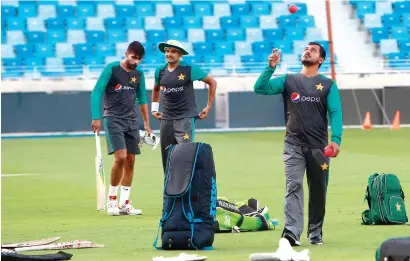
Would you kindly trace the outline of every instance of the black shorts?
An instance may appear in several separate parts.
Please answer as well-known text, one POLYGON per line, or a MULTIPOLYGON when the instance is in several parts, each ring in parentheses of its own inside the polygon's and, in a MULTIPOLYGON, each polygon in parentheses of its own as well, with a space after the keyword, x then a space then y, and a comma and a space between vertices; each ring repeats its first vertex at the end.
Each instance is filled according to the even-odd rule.
POLYGON ((104 117, 104 126, 106 135, 108 155, 112 155, 116 150, 126 149, 129 154, 141 154, 139 146, 140 138, 138 121, 136 120, 123 119, 114 117, 109 117, 104 117))

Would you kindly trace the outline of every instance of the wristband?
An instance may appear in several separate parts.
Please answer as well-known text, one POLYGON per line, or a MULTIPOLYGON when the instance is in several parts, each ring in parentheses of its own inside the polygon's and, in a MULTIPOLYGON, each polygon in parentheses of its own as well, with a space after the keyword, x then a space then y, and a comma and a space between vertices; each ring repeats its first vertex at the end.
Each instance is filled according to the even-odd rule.
POLYGON ((158 112, 159 110, 159 102, 152 102, 151 105, 151 112, 158 112))

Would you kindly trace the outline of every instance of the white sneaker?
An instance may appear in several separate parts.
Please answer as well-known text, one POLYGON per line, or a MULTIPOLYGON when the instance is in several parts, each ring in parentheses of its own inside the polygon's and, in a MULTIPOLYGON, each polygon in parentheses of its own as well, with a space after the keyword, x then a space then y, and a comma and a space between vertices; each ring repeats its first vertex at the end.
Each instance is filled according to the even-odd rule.
POLYGON ((116 216, 120 215, 117 201, 116 197, 109 197, 109 198, 107 202, 107 214, 111 216, 116 216))
POLYGON ((136 209, 131 205, 129 200, 126 200, 125 204, 122 205, 119 209, 119 213, 122 215, 140 215, 142 214, 142 210, 138 209, 136 209))

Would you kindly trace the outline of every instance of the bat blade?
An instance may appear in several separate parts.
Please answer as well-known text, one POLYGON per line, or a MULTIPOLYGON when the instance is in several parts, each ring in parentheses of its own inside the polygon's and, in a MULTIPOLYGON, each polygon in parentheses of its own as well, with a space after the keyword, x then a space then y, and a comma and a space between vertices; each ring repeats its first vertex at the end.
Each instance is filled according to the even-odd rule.
POLYGON ((96 155, 95 159, 96 181, 97 203, 97 210, 100 211, 105 211, 105 202, 106 194, 105 175, 103 161, 100 144, 100 136, 96 134, 95 133, 96 145, 96 155))
POLYGON ((6 244, 2 244, 1 247, 2 248, 16 248, 23 247, 36 246, 49 244, 54 242, 60 239, 62 237, 58 236, 56 237, 48 238, 37 240, 23 242, 6 244))
POLYGON ((89 241, 77 240, 73 240, 75 241, 64 242, 52 244, 35 246, 22 247, 13 249, 16 252, 31 251, 48 250, 52 250, 71 249, 92 248, 103 248, 104 246, 105 245, 97 244, 89 241))

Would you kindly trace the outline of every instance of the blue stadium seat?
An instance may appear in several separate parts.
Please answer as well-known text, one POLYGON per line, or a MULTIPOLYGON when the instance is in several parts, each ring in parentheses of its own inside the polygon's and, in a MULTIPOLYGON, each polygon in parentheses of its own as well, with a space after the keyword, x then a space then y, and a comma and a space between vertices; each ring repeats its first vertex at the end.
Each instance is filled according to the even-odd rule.
POLYGON ((68 30, 67 33, 67 42, 72 44, 79 43, 85 43, 86 41, 86 35, 84 31, 85 30, 79 30, 75 29, 77 30, 68 30))
POLYGON ((226 39, 227 39, 231 41, 241 41, 245 40, 245 33, 243 29, 239 28, 228 28, 230 29, 226 29, 226 39))
POLYGON ((380 16, 385 14, 389 14, 393 13, 392 6, 391 2, 383 1, 377 1, 375 4, 375 14, 379 15, 380 16))
POLYGON ((180 4, 182 5, 174 5, 174 15, 177 17, 192 16, 194 15, 192 5, 184 5, 180 4))
POLYGON ((154 16, 156 12, 155 10, 155 6, 151 3, 147 1, 146 2, 148 3, 141 2, 137 2, 136 5, 136 10, 135 14, 136 14, 139 16, 154 16))
POLYGON ((391 29, 391 38, 399 40, 409 39, 409 32, 407 28, 403 26, 393 26, 391 29))
POLYGON ((186 28, 202 28, 202 18, 200 17, 184 17, 183 20, 183 26, 186 28))
POLYGON ((280 40, 278 40, 273 42, 272 47, 275 48, 281 49, 282 53, 285 54, 289 54, 293 53, 293 50, 292 41, 280 40))
POLYGON ((194 14, 197 16, 211 16, 213 15, 213 11, 211 6, 209 3, 205 2, 192 2, 193 6, 194 14))
POLYGON ((141 43, 145 43, 147 40, 147 39, 146 35, 144 31, 140 29, 132 29, 127 31, 127 36, 128 42, 134 41, 137 40, 141 42, 141 43))
MULTIPOLYGON (((409 39, 399 40, 398 42, 399 48, 401 53, 410 53, 410 39, 408 38, 409 39)), ((410 57, 409 58, 410 60, 410 57)))
POLYGON ((46 30, 45 26, 45 22, 43 18, 34 17, 31 17, 27 18, 27 31, 41 31, 45 32, 46 30))
POLYGON ((167 40, 165 32, 161 30, 148 30, 146 31, 147 37, 147 41, 150 42, 155 42, 157 43, 162 42, 167 40))
POLYGON ((252 53, 252 46, 251 42, 243 41, 237 41, 239 42, 235 42, 235 51, 236 55, 251 55, 252 53))
POLYGON ((54 44, 46 44, 40 43, 42 44, 36 44, 35 47, 35 53, 36 57, 40 58, 55 57, 55 49, 54 44))
POLYGON ((156 17, 146 16, 148 17, 144 17, 144 28, 147 30, 162 30, 164 27, 162 23, 162 21, 160 17, 156 17))
POLYGON ((280 3, 273 2, 271 8, 271 14, 276 17, 278 17, 284 15, 288 15, 289 13, 288 9, 288 5, 285 3, 280 3))
POLYGON ((89 31, 104 31, 105 29, 104 23, 104 19, 99 17, 87 17, 86 20, 86 25, 85 29, 89 31))
POLYGON ((64 28, 65 26, 64 19, 62 18, 49 18, 45 20, 46 29, 49 30, 57 30, 61 28, 65 29, 64 28))
POLYGON ((56 43, 55 47, 56 51, 56 52, 57 57, 65 58, 70 57, 74 57, 75 55, 73 47, 73 45, 65 43, 56 43))
POLYGON ((233 42, 228 41, 225 41, 221 42, 214 42, 214 52, 216 55, 233 54, 234 54, 234 50, 235 51, 233 42))
POLYGON ((240 16, 240 22, 241 28, 258 28, 259 26, 259 18, 257 16, 243 15, 245 16, 240 16))
POLYGON ((66 34, 64 30, 49 30, 46 32, 46 36, 47 42, 52 43, 62 43, 67 41, 67 39, 66 34))
POLYGON ((406 55, 403 53, 389 53, 388 55, 387 53, 388 62, 389 66, 393 68, 398 68, 402 67, 403 63, 405 63, 406 59, 406 55))
POLYGON ((184 29, 176 28, 171 28, 167 30, 167 33, 168 39, 172 39, 177 40, 181 42, 183 42, 187 40, 187 34, 185 30, 184 29))
POLYGON ((265 29, 261 32, 263 32, 264 39, 269 41, 276 40, 280 40, 284 39, 284 33, 282 28, 277 28, 275 29, 265 29))
POLYGON ((253 53, 257 54, 261 54, 271 53, 272 51, 272 46, 270 41, 262 41, 260 42, 256 42, 252 43, 252 47, 253 53))
POLYGON ((15 7, 11 6, 4 5, 4 2, 3 5, 1 9, 2 9, 1 12, 2 19, 3 18, 13 17, 17 16, 17 9, 15 7))
POLYGON ((92 43, 101 43, 105 42, 105 32, 101 30, 101 31, 92 30, 92 31, 87 30, 85 31, 86 35, 87 42, 92 43))
POLYGON ((127 42, 127 38, 124 30, 120 29, 113 29, 111 30, 107 30, 106 33, 106 41, 109 43, 127 42))
POLYGON ((22 1, 19 5, 17 13, 20 18, 35 17, 37 16, 37 4, 34 2, 26 2, 22 1))
POLYGON ((85 44, 73 44, 74 50, 76 57, 81 57, 90 56, 94 54, 94 50, 93 45, 88 43, 87 44, 83 43, 85 44))
POLYGON ((257 55, 245 55, 241 56, 241 62, 244 63, 257 63, 262 62, 262 57, 263 56, 255 54, 257 55))
POLYGON ((7 31, 6 37, 7 39, 7 43, 12 44, 22 44, 26 43, 25 35, 24 35, 23 31, 7 31))
POLYGON ((144 24, 144 22, 143 17, 127 17, 125 21, 125 29, 142 29, 144 24))
POLYGON ((389 27, 396 26, 400 25, 400 15, 398 14, 384 14, 386 15, 382 15, 382 22, 384 27, 389 27))
POLYGON ((99 43, 95 45, 95 54, 98 56, 104 57, 107 56, 111 56, 115 55, 115 50, 113 44, 109 43, 99 43))
POLYGON ((76 17, 78 18, 95 17, 96 15, 95 5, 85 2, 80 2, 77 4, 76 17))
POLYGON ((356 15, 359 19, 363 19, 365 14, 370 13, 375 13, 375 2, 371 1, 364 1, 362 2, 358 2, 356 6, 356 15))
POLYGON ((171 3, 167 3, 163 1, 156 3, 155 10, 156 8, 156 13, 157 15, 161 15, 163 17, 170 17, 174 16, 174 14, 173 7, 171 3))
POLYGON ((152 64, 156 65, 161 64, 166 62, 164 55, 154 55, 156 56, 146 55, 148 56, 144 57, 144 64, 152 64))
POLYGON ((225 32, 222 30, 205 30, 206 40, 207 41, 211 42, 216 41, 225 40, 225 32))
POLYGON ((370 31, 372 31, 372 40, 373 42, 379 44, 381 39, 385 39, 389 38, 389 32, 388 28, 384 27, 379 27, 381 28, 374 28, 370 31))
POLYGON ((205 31, 203 29, 189 28, 187 34, 187 40, 192 43, 197 42, 204 42, 206 39, 205 35, 205 31))
POLYGON ((55 5, 49 4, 49 3, 45 5, 41 5, 41 3, 38 7, 38 17, 41 18, 45 19, 55 17, 57 16, 57 13, 55 5))
POLYGON ((381 54, 385 55, 391 53, 396 53, 400 50, 398 50, 397 40, 395 39, 381 39, 380 44, 380 50, 381 54))
POLYGON ((193 48, 196 55, 200 55, 212 53, 214 49, 213 46, 213 44, 211 42, 207 41, 208 42, 201 42, 193 43, 193 48))
POLYGON ((47 33, 38 31, 35 31, 31 32, 26 32, 27 42, 32 43, 45 43, 46 41, 46 34, 47 33))
POLYGON ((233 16, 248 15, 250 12, 250 5, 245 3, 246 4, 232 4, 231 7, 231 15, 233 16))
POLYGON ((5 44, 1 46, 1 54, 2 58, 15 58, 16 56, 13 45, 9 44, 5 44))
POLYGON ((98 4, 97 3, 96 9, 96 13, 98 17, 103 19, 105 18, 114 17, 115 15, 115 9, 113 5, 109 3, 105 2, 104 3, 98 4))
POLYGON ((238 28, 240 24, 239 23, 239 19, 240 18, 231 16, 232 17, 225 16, 227 17, 221 17, 220 20, 220 24, 222 29, 233 28, 238 28))
POLYGON ((19 57, 27 57, 34 56, 34 45, 32 44, 18 44, 14 46, 16 55, 19 57))
POLYGON ((26 20, 20 17, 11 17, 6 19, 6 27, 8 31, 12 31, 21 30, 23 31, 26 30, 26 20))
POLYGON ((131 5, 116 5, 115 8, 115 17, 120 18, 124 18, 131 17, 135 16, 135 7, 131 5))
POLYGON ((74 6, 64 5, 59 5, 61 6, 57 6, 57 17, 62 18, 71 17, 75 17, 75 14, 76 10, 74 6))
POLYGON ((166 17, 162 19, 163 24, 165 28, 169 29, 170 28, 181 28, 183 24, 183 22, 182 17, 166 17))
POLYGON ((190 64, 198 64, 203 63, 202 56, 193 56, 189 55, 191 56, 184 56, 184 61, 190 64))
POLYGON ((302 27, 306 28, 311 27, 315 27, 315 21, 313 16, 309 15, 300 15, 298 19, 298 27, 302 27))
POLYGON ((410 13, 410 2, 408 1, 404 1, 404 0, 402 1, 392 2, 392 6, 395 13, 410 13))
POLYGON ((204 57, 203 55, 203 59, 204 63, 211 64, 213 64, 217 63, 218 64, 223 63, 223 56, 219 55, 205 55, 204 57))
POLYGON ((71 18, 66 18, 66 26, 67 30, 74 29, 79 29, 84 30, 85 26, 85 21, 87 21, 83 18, 69 17, 71 18))
POLYGON ((379 14, 365 14, 364 19, 364 27, 367 29, 378 28, 383 26, 381 20, 381 18, 379 14))
POLYGON ((296 16, 290 15, 282 15, 277 18, 277 22, 278 24, 281 28, 285 28, 290 26, 293 27, 297 26, 296 21, 296 16))
POLYGON ((216 2, 213 7, 213 13, 215 17, 231 16, 231 9, 229 4, 227 3, 220 2, 216 2))
POLYGON ((104 25, 105 29, 109 30, 110 29, 122 29, 124 26, 124 22, 123 18, 108 18, 104 19, 104 25))
POLYGON ((305 31, 303 28, 293 27, 289 27, 285 29, 285 33, 287 41, 288 40, 303 40, 305 37, 305 31))
POLYGON ((273 17, 269 15, 265 16, 260 16, 259 18, 260 28, 263 29, 271 29, 278 28, 277 20, 273 17))
POLYGON ((408 28, 410 27, 410 12, 408 13, 406 13, 401 15, 403 24, 405 26, 408 28))
POLYGON ((45 65, 45 59, 41 57, 24 57, 24 61, 25 69, 28 71, 33 71, 34 68, 41 67, 45 65))
POLYGON ((259 28, 246 28, 246 33, 245 31, 246 36, 246 40, 250 42, 263 41, 264 39, 264 37, 261 29, 259 28))
POLYGON ((265 2, 257 2, 255 3, 251 2, 251 13, 256 17, 262 15, 269 15, 271 12, 269 4, 265 2))
POLYGON ((307 13, 307 5, 306 3, 298 2, 296 2, 292 4, 295 4, 298 8, 297 14, 300 15, 306 15, 307 13))

